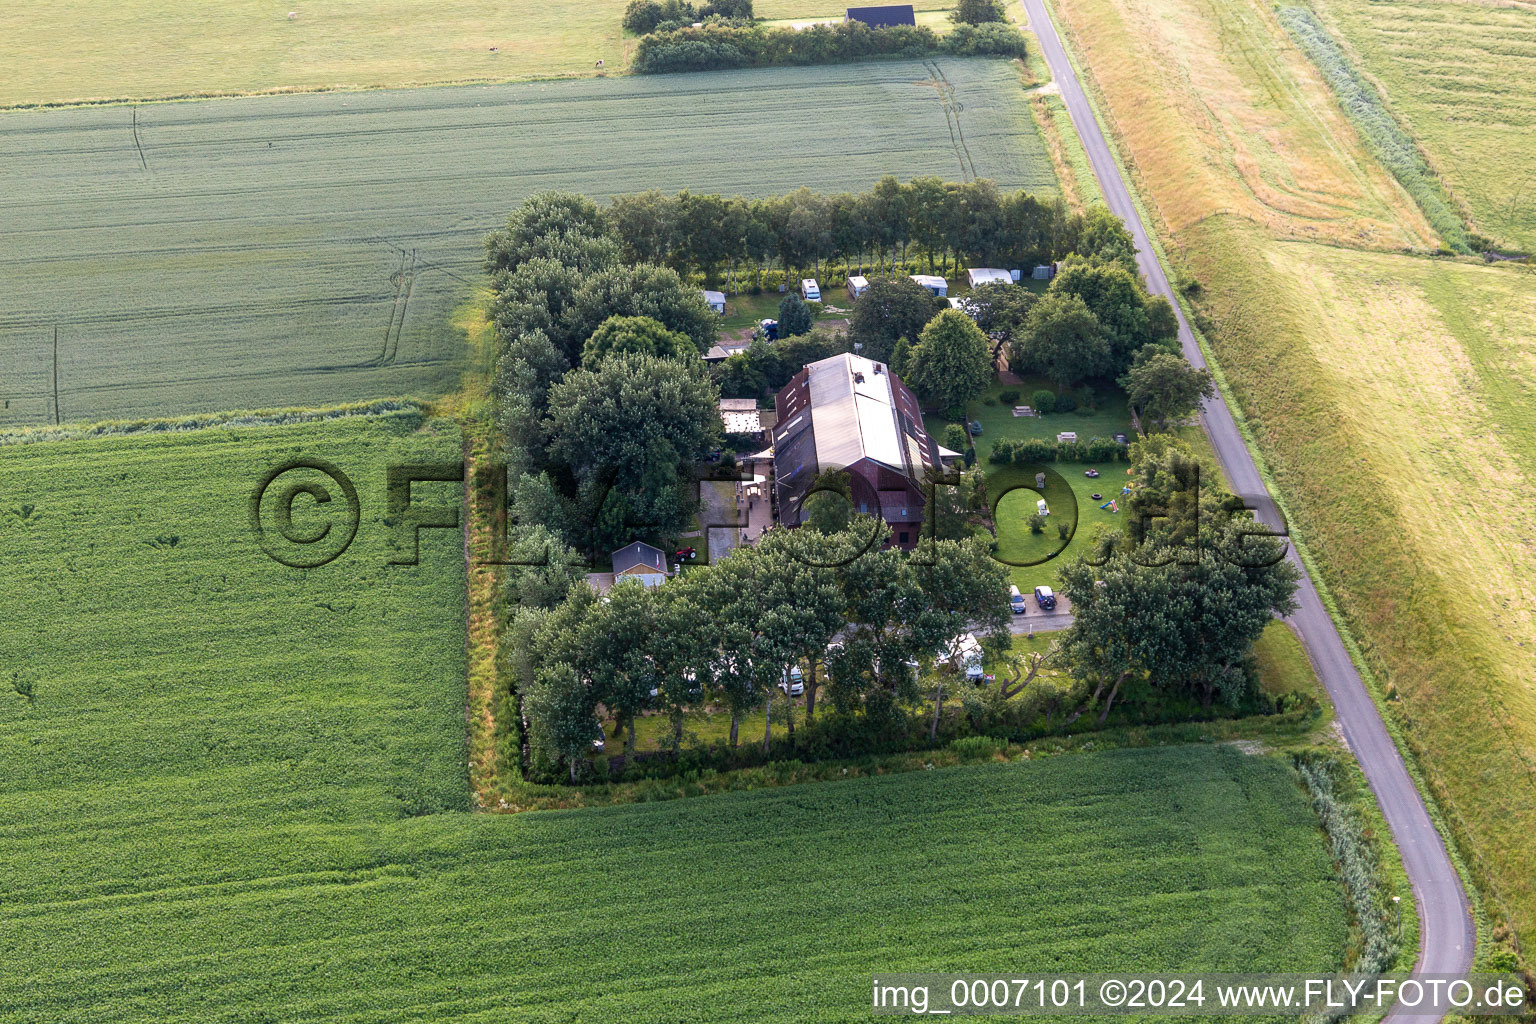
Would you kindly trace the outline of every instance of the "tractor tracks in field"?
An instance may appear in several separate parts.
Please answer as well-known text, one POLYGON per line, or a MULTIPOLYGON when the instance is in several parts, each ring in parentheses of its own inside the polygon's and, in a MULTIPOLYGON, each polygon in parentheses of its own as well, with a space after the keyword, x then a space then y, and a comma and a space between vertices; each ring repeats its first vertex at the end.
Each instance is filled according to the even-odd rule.
POLYGON ((953 147, 960 164, 961 173, 964 180, 973 181, 978 177, 974 162, 965 140, 960 115, 963 110, 963 104, 956 100, 954 87, 936 61, 926 60, 922 63, 930 73, 944 112, 953 147))
POLYGON ((141 169, 148 173, 147 160, 141 142, 138 127, 137 104, 131 108, 131 126, 133 142, 141 164, 141 169))
POLYGON ((395 289, 394 297, 380 355, 364 365, 383 367, 394 365, 398 352, 417 269, 417 256, 414 248, 407 254, 405 250, 400 251, 399 268, 389 278, 395 289))

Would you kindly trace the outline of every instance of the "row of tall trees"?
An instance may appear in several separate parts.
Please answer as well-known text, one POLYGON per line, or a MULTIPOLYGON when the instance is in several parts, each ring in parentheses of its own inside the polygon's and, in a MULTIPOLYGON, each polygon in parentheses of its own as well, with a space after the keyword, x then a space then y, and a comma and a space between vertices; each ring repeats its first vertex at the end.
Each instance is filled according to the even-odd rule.
MULTIPOLYGON (((687 192, 668 194, 654 190, 615 197, 607 209, 581 220, 586 233, 618 242, 625 262, 654 264, 700 275, 709 286, 724 281, 740 286, 749 277, 760 285, 763 271, 776 267, 794 277, 809 269, 818 278, 824 263, 893 274, 915 255, 930 269, 946 271, 961 264, 1029 268, 1072 253, 1124 262, 1134 272, 1135 246, 1121 222, 1101 206, 1079 215, 1057 199, 1043 200, 1023 191, 1007 193, 985 178, 962 184, 924 176, 903 184, 888 175, 866 192, 825 194, 806 188, 762 200, 687 192)), ((490 255, 492 270, 504 266, 504 252, 494 247, 490 255)))
MULTIPOLYGON (((792 665, 804 665, 805 715, 813 719, 824 696, 838 713, 882 713, 922 698, 911 662, 930 666, 960 631, 975 630, 995 646, 1007 643, 1007 574, 979 541, 937 541, 925 546, 922 559, 881 546, 886 527, 871 517, 856 516, 845 532, 830 535, 816 530, 772 531, 755 547, 739 549, 718 564, 696 567, 657 590, 630 583, 615 587, 604 599, 584 585, 574 586, 549 609, 522 605, 512 615, 506 648, 521 692, 531 748, 551 765, 563 765, 574 782, 607 717, 629 752, 634 748, 634 722, 642 713, 663 713, 669 718, 672 747, 681 748, 685 714, 708 704, 731 716, 730 745, 738 744, 741 719, 767 706, 792 665)), ((795 725, 792 704, 785 709, 790 739, 795 725)))
POLYGON ((800 29, 734 21, 716 17, 699 26, 681 25, 664 32, 660 21, 656 32, 643 36, 635 49, 630 68, 636 74, 717 70, 748 67, 793 66, 898 58, 915 59, 933 55, 1025 57, 1027 44, 1020 30, 1005 22, 958 23, 942 37, 925 25, 894 25, 876 29, 856 20, 830 24, 816 24, 800 29))

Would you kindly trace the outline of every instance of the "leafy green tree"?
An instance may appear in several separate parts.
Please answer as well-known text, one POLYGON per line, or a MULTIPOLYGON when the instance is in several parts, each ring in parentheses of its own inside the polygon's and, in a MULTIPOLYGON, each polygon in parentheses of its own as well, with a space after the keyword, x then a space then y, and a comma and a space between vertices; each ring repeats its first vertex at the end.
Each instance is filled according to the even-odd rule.
POLYGON ((992 380, 993 373, 991 353, 986 338, 972 320, 959 310, 946 310, 925 327, 912 351, 905 380, 925 399, 942 407, 962 406, 980 395, 992 380))
POLYGON ((909 366, 912 346, 906 336, 898 338, 890 353, 889 364, 890 369, 899 376, 904 376, 909 366))
POLYGON ((586 582, 586 565, 551 528, 541 524, 519 525, 511 538, 505 556, 515 564, 506 566, 502 587, 503 602, 510 607, 551 609, 564 600, 571 587, 586 582))
POLYGON ((555 664, 540 670, 533 684, 524 694, 523 708, 530 722, 530 743, 555 763, 563 760, 568 764, 570 783, 576 784, 578 766, 590 752, 593 742, 601 737, 601 728, 594 714, 594 703, 591 693, 569 664, 555 664))
POLYGON ((567 363, 542 330, 535 329, 512 337, 503 347, 497 361, 493 386, 502 434, 509 446, 541 452, 546 440, 542 428, 549 386, 568 369, 567 363))
POLYGON ((1058 395, 1067 387, 1104 369, 1110 357, 1109 346, 1097 318, 1079 296, 1061 293, 1047 293, 1030 311, 1022 338, 1014 343, 1011 360, 1016 366, 1040 372, 1056 385, 1058 395))
POLYGON ((1274 617, 1294 611, 1299 570, 1285 558, 1281 540, 1268 535, 1224 488, 1215 474, 1203 474, 1186 445, 1167 435, 1157 435, 1132 445, 1134 486, 1125 533, 1101 551, 1102 566, 1073 563, 1062 570, 1062 591, 1072 603, 1075 621, 1062 643, 1075 669, 1096 686, 1082 712, 1108 690, 1102 721, 1125 684, 1144 687, 1149 694, 1195 698, 1208 707, 1215 701, 1236 708, 1256 693, 1250 661, 1251 646, 1274 617))
MULTIPOLYGON (((844 624, 844 595, 839 583, 840 551, 851 543, 862 543, 872 522, 866 517, 858 517, 849 533, 865 528, 860 537, 830 538, 809 530, 773 531, 758 547, 771 561, 772 571, 758 578, 757 598, 770 610, 766 616, 777 642, 790 656, 784 663, 799 661, 808 666, 804 681, 807 718, 814 715, 820 678, 817 670, 829 642, 844 624)), ((789 736, 793 743, 793 713, 788 719, 789 736)))
POLYGON ((574 361, 579 347, 611 316, 645 316, 658 321, 669 330, 687 335, 698 352, 706 352, 718 337, 718 318, 704 300, 699 290, 686 285, 675 271, 668 268, 642 264, 609 268, 583 278, 562 321, 560 336, 550 333, 551 340, 574 361))
POLYGON ((1117 263, 1133 276, 1138 273, 1135 257, 1137 251, 1134 240, 1122 220, 1100 204, 1091 208, 1083 219, 1075 245, 1075 252, 1091 260, 1099 260, 1117 263))
POLYGON ((582 365, 590 367, 614 353, 642 354, 664 358, 697 357, 699 353, 691 339, 685 334, 669 330, 662 323, 648 316, 612 316, 603 322, 586 342, 582 355, 582 365))
POLYGON ((988 285, 973 292, 968 301, 978 327, 989 335, 995 332, 1004 335, 1005 340, 1011 340, 1020 333, 1031 310, 1038 300, 1036 293, 1024 287, 1005 285, 988 285))
POLYGON ((964 452, 970 445, 970 437, 965 427, 960 424, 951 423, 946 425, 943 442, 944 446, 955 452, 964 452))
POLYGON ((1143 349, 1149 354, 1135 363, 1119 381, 1130 401, 1144 419, 1161 426, 1190 415, 1215 393, 1213 377, 1208 369, 1194 367, 1183 358, 1162 351, 1143 349))
POLYGON ((678 503, 677 475, 685 462, 699 458, 719 444, 721 427, 717 392, 701 363, 688 363, 642 355, 622 354, 609 357, 596 367, 575 369, 551 388, 545 430, 550 438, 548 457, 569 468, 589 500, 601 503, 617 492, 629 505, 626 520, 646 534, 673 532, 684 527, 687 510, 678 503))
POLYGON ((511 213, 504 229, 492 233, 486 240, 487 268, 493 275, 513 271, 530 259, 553 257, 579 270, 588 271, 615 264, 619 256, 619 247, 609 236, 602 212, 591 199, 577 193, 550 191, 530 196, 511 213))
POLYGON ((1134 272, 1115 262, 1091 261, 1073 257, 1068 259, 1050 285, 1050 294, 1074 295, 1080 298, 1093 313, 1104 333, 1110 352, 1105 372, 1117 374, 1129 366, 1136 351, 1152 340, 1147 312, 1147 299, 1134 272))
POLYGON ((1006 10, 1001 0, 958 0, 950 15, 950 20, 957 24, 977 25, 994 22, 1006 22, 1006 10))
POLYGON ((854 303, 850 316, 848 334, 850 341, 859 346, 858 353, 879 362, 889 362, 898 338, 916 338, 936 313, 934 298, 926 289, 906 277, 893 278, 875 278, 854 303))
POLYGON ((796 292, 789 292, 780 303, 778 313, 778 332, 780 337, 788 337, 808 334, 812 328, 813 314, 808 304, 796 292))
POLYGON ((498 293, 492 305, 491 315, 500 346, 504 349, 521 336, 539 332, 553 344, 568 365, 579 356, 579 344, 587 335, 574 338, 568 325, 573 309, 576 295, 584 279, 581 271, 549 258, 537 257, 520 263, 513 271, 501 278, 498 293))
POLYGON ((1147 333, 1151 343, 1166 343, 1172 346, 1173 353, 1177 355, 1178 321, 1174 310, 1168 299, 1159 295, 1148 295, 1145 304, 1147 320, 1147 333))

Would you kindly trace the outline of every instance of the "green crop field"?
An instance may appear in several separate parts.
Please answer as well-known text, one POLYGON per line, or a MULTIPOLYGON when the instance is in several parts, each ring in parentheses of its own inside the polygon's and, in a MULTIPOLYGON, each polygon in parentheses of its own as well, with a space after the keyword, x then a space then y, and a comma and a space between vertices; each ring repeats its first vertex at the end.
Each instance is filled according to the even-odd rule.
POLYGON ((1358 69, 1380 84, 1385 100, 1470 215, 1473 229, 1500 244, 1536 250, 1536 8, 1528 3, 1469 0, 1311 0, 1339 40, 1356 52, 1358 69))
POLYGON ((564 188, 601 196, 653 187, 764 196, 808 185, 822 191, 866 188, 883 174, 992 177, 1005 187, 1055 193, 1053 171, 1010 63, 981 59, 940 62, 953 91, 938 89, 928 64, 914 62, 513 85, 231 99, 200 102, 11 112, 0 116, 0 177, 9 187, 0 214, 0 276, 0 425, 42 424, 53 419, 54 331, 58 332, 58 408, 63 421, 169 415, 222 409, 327 404, 394 394, 431 395, 457 385, 464 338, 449 317, 480 279, 480 241, 523 196, 540 189, 564 188), (861 116, 787 124, 784 111, 853 111, 861 116))
MULTIPOLYGON (((464 571, 458 534, 426 530, 418 566, 389 566, 381 471, 392 460, 454 459, 460 439, 450 423, 398 416, 279 427, 255 426, 0 447, 0 665, 0 839, 1 1021, 495 1020, 862 1021, 874 970, 1335 968, 1348 938, 1343 900, 1317 822, 1285 763, 1209 745, 1063 756, 604 809, 505 816, 465 813, 464 571), (319 570, 286 569, 261 554, 246 524, 248 494, 267 468, 299 455, 328 459, 355 481, 361 520, 351 548, 319 570)), ((454 502, 454 484, 419 485, 416 500, 454 502)), ((294 526, 312 533, 318 509, 303 503, 294 526)))

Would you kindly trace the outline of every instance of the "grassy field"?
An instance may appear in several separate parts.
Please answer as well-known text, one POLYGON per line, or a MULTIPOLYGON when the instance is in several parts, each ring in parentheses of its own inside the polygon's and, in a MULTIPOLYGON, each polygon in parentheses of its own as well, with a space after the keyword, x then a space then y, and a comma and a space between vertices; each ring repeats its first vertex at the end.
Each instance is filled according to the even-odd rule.
POLYGON ((132 0, 107 7, 84 0, 18 0, 0 14, 0 61, 8 70, 0 89, 0 105, 335 87, 403 86, 466 80, 500 80, 593 74, 598 58, 612 71, 623 70, 630 45, 620 37, 624 0, 554 6, 527 1, 452 0, 426 5, 405 0, 344 0, 340 3, 275 5, 239 0, 201 5, 194 11, 168 0, 132 0))
POLYGON ((1536 845, 1525 825, 1536 812, 1536 692, 1530 652, 1536 645, 1536 470, 1536 329, 1536 278, 1530 272, 1265 240, 1250 230, 1213 223, 1199 242, 1197 260, 1227 282, 1208 299, 1213 314, 1232 326, 1222 334, 1222 362, 1250 414, 1270 462, 1351 621, 1366 641, 1369 660, 1403 698, 1393 707, 1464 830, 1492 892, 1523 934, 1536 934, 1536 845), (1230 270, 1257 257, 1260 264, 1244 275, 1230 270))
POLYGON ((1196 0, 1156 0, 1132 5, 1124 0, 1056 0, 1067 36, 1109 102, 1110 126, 1134 160, 1151 213, 1175 234, 1217 212, 1242 217, 1285 237, 1396 247, 1431 247, 1436 240, 1417 208, 1391 177, 1370 158, 1318 72, 1294 46, 1267 3, 1248 0, 1213 5, 1196 0))
POLYGON ((1331 28, 1334 36, 1356 53, 1355 67, 1377 82, 1392 111, 1413 137, 1471 221, 1473 230, 1501 244, 1536 250, 1536 9, 1527 3, 1496 3, 1485 0, 1394 0, 1389 5, 1359 0, 1312 0, 1311 6, 1331 28))
MULTIPOLYGON (((1076 46, 1179 277, 1190 284, 1217 355, 1294 519, 1381 684, 1402 698, 1386 705, 1417 752, 1497 919, 1513 925, 1528 944, 1536 933, 1536 844, 1526 824, 1536 815, 1536 694, 1530 651, 1536 643, 1536 514, 1531 499, 1536 458, 1536 332, 1536 277, 1524 269, 1433 259, 1392 251, 1433 241, 1405 193, 1366 159, 1354 129, 1266 7, 1248 2, 1210 6, 1179 0, 1057 0, 1076 46), (1265 201, 1266 166, 1289 166, 1323 219, 1286 203, 1265 201)), ((1371 14, 1400 42, 1437 46, 1427 31, 1391 20, 1412 3, 1383 5, 1371 14)), ((1446 86, 1446 78, 1404 68, 1425 88, 1446 86)), ((1480 7, 1466 29, 1514 9, 1480 7)), ((1462 107, 1470 126, 1488 119, 1476 103, 1462 107)), ((1495 48, 1498 61, 1520 49, 1513 35, 1495 48)), ((1444 58, 1448 67, 1466 36, 1457 34, 1444 58)), ((1323 4, 1327 12, 1365 5, 1323 4)))
MULTIPOLYGON (((1283 762, 1202 746, 1076 755, 575 813, 469 815, 464 742, 464 577, 458 536, 427 531, 419 567, 388 566, 381 469, 392 459, 454 458, 460 441, 452 425, 395 416, 297 427, 249 427, 0 448, 7 497, 0 523, 0 653, 9 679, 0 700, 0 824, 2 1020, 159 1021, 251 1018, 381 1020, 519 1019, 864 1020, 869 972, 890 969, 1146 968, 1329 969, 1339 962, 1348 932, 1338 886, 1314 817, 1283 762), (264 468, 298 454, 327 457, 356 480, 362 520, 353 547, 321 570, 284 569, 259 552, 244 523, 248 493, 264 468)), ((457 489, 443 484, 418 499, 454 501, 457 489)))
POLYGON ((942 66, 964 108, 959 144, 928 70, 918 62, 485 87, 266 97, 143 106, 12 112, 0 117, 0 178, 12 186, 0 220, 8 245, 0 260, 0 425, 41 424, 53 419, 53 338, 57 327, 59 408, 65 421, 165 415, 233 408, 327 404, 391 394, 435 395, 457 384, 464 335, 449 320, 478 280, 482 236, 530 191, 561 187, 600 196, 652 187, 764 196, 809 184, 825 191, 866 188, 884 173, 962 177, 969 164, 1006 187, 1054 193, 1054 174, 1013 71, 1005 61, 953 60, 942 66), (785 135, 773 111, 855 107, 869 114, 785 135), (772 160, 753 159, 769 135, 778 140, 772 160))

